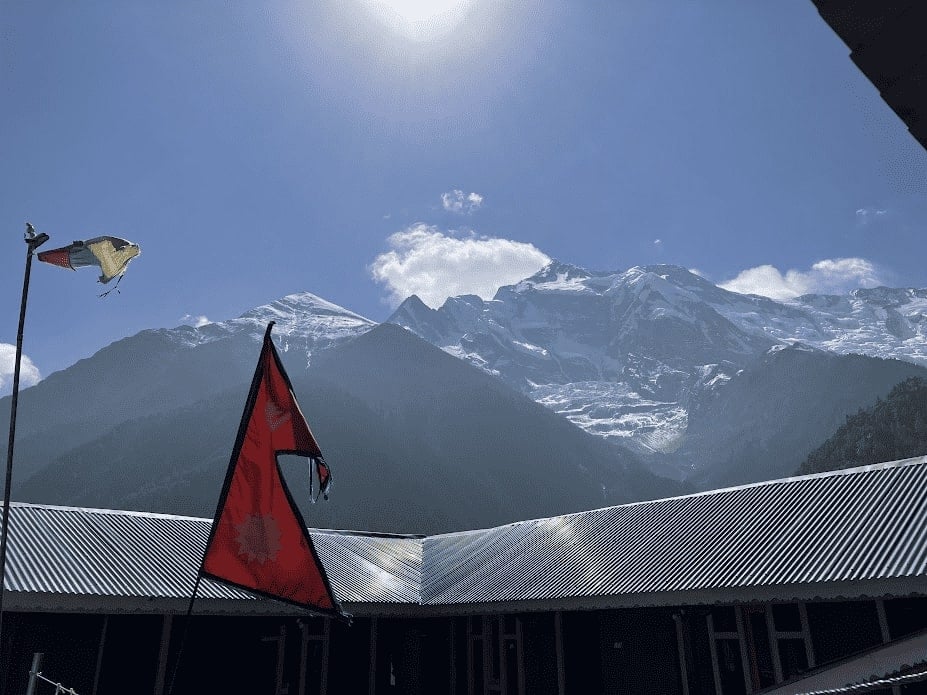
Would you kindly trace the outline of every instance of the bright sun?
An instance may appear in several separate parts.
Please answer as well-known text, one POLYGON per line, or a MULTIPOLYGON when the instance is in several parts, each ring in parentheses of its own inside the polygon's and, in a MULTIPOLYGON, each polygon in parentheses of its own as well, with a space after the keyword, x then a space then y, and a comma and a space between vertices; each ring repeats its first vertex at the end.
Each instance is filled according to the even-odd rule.
POLYGON ((434 39, 454 28, 463 17, 472 0, 366 0, 369 7, 389 26, 412 39, 423 41, 434 39))

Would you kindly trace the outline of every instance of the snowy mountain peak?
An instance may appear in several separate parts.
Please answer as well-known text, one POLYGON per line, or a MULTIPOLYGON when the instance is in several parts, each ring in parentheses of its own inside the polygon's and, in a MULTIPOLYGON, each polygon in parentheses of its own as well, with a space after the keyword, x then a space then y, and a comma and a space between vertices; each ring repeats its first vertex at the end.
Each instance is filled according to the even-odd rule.
POLYGON ((374 322, 351 311, 309 292, 301 292, 285 296, 268 304, 257 307, 246 312, 238 318, 243 319, 259 319, 266 322, 271 320, 286 324, 298 323, 311 316, 340 316, 372 327, 374 322))
POLYGON ((574 265, 552 260, 538 272, 513 286, 500 288, 500 292, 510 291, 523 292, 534 290, 543 291, 584 291, 590 289, 587 285, 587 281, 594 278, 607 276, 611 273, 593 272, 574 265))
POLYGON ((496 299, 502 299, 511 292, 522 293, 530 291, 543 292, 576 292, 600 295, 613 294, 627 288, 634 288, 639 291, 646 287, 666 290, 671 287, 688 291, 722 293, 726 292, 683 267, 672 265, 634 266, 623 271, 592 271, 555 260, 530 277, 514 285, 501 288, 496 299))
POLYGON ((685 268, 673 265, 641 265, 621 271, 594 271, 553 260, 547 266, 521 282, 500 288, 491 302, 471 296, 450 297, 438 311, 409 300, 390 319, 449 352, 498 377, 592 433, 625 440, 650 450, 670 451, 685 434, 690 405, 721 387, 741 370, 768 354, 800 342, 794 350, 822 350, 842 354, 855 353, 927 364, 927 290, 879 288, 857 290, 842 296, 808 295, 786 302, 724 290, 685 268))
POLYGON ((873 288, 862 288, 851 291, 850 295, 855 298, 876 305, 887 307, 897 307, 918 302, 923 307, 927 302, 927 289, 901 288, 892 288, 882 286, 873 288))
POLYGON ((261 340, 270 320, 276 323, 273 335, 288 349, 290 339, 302 340, 308 354, 314 348, 327 347, 365 332, 375 326, 375 322, 308 292, 287 295, 272 302, 249 310, 237 318, 193 328, 186 326, 175 329, 176 337, 183 342, 192 345, 202 344, 238 335, 246 335, 255 340, 261 340))
POLYGON ((571 264, 552 259, 550 262, 533 275, 526 279, 524 282, 535 283, 544 283, 555 279, 560 276, 565 276, 569 278, 580 277, 589 277, 592 273, 584 268, 571 264))

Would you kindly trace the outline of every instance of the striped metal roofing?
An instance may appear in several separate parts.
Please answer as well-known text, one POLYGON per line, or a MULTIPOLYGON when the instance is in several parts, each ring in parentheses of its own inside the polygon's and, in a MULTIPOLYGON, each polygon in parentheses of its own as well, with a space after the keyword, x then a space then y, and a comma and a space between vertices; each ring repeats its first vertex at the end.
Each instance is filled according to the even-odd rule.
MULTIPOLYGON (((644 597, 667 594, 680 604, 701 602, 693 597, 709 593, 712 601, 723 601, 737 590, 911 578, 927 579, 927 457, 522 522, 495 528, 421 538, 334 531, 311 531, 336 596, 345 604, 419 605, 442 611, 455 606, 532 601, 553 602, 623 596, 644 597)), ((13 594, 181 599, 190 595, 210 526, 210 520, 158 514, 45 506, 14 503, 5 586, 13 594)), ((199 595, 219 601, 252 598, 248 593, 204 580, 199 595)))
POLYGON ((740 588, 924 576, 927 572, 927 456, 893 463, 775 481, 518 523, 493 529, 425 538, 422 601, 430 605, 502 602, 659 593, 716 592, 740 588))
POLYGON ((791 680, 762 690, 761 695, 835 695, 849 693, 887 692, 891 688, 927 680, 927 630, 922 630, 893 640, 889 642, 807 671, 791 680))
MULTIPOLYGON (((211 520, 159 514, 46 506, 15 503, 11 507, 11 522, 5 584, 10 592, 157 598, 189 598, 210 529, 211 520)), ((417 603, 419 599, 421 543, 417 538, 312 531, 312 536, 337 598, 344 603, 417 603)), ((204 599, 251 599, 250 593, 204 579, 197 594, 204 599)))
POLYGON ((798 695, 858 695, 863 693, 884 692, 889 689, 911 684, 927 681, 927 662, 923 662, 911 669, 889 676, 836 688, 804 692, 798 695))

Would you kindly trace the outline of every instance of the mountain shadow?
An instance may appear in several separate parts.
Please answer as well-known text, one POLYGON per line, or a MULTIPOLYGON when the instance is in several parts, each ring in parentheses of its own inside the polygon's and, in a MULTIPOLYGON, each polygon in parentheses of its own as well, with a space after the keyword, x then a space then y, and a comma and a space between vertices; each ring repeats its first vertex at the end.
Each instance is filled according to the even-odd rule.
MULTIPOLYGON (((590 435, 484 373, 434 347, 398 326, 383 325, 317 357, 309 369, 289 369, 298 399, 335 475, 331 500, 305 508, 307 522, 315 526, 402 532, 432 533, 485 526, 679 493, 680 486, 646 472, 634 455, 590 435)), ((238 387, 213 394, 199 402, 126 420, 96 431, 96 436, 74 447, 64 440, 47 464, 16 487, 16 499, 37 502, 135 509, 212 516, 248 388, 244 379, 238 387)), ((285 460, 282 467, 298 499, 309 499, 306 462, 285 460)))
POLYGON ((876 403, 848 417, 831 437, 812 452, 802 464, 798 472, 802 474, 821 472, 927 455, 927 382, 924 378, 912 377, 896 385, 884 399, 879 398, 876 403))
POLYGON ((693 472, 690 482, 702 489, 772 479, 792 475, 813 450, 820 445, 843 423, 848 415, 884 396, 900 381, 915 376, 927 377, 927 369, 905 362, 855 355, 839 355, 797 346, 771 352, 732 378, 729 383, 692 408, 685 442, 675 456, 675 461, 693 472))

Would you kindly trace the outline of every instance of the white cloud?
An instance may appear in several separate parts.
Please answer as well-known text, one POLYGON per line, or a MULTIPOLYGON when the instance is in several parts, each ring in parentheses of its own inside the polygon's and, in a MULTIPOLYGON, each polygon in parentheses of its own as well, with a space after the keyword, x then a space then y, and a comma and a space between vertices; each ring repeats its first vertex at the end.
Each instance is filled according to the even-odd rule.
POLYGON ((653 241, 654 246, 658 247, 662 246, 663 242, 661 239, 658 238, 653 241))
POLYGON ((860 208, 856 210, 856 216, 858 224, 865 226, 874 220, 887 214, 888 210, 877 208, 860 208))
POLYGON ((852 289, 863 287, 873 287, 885 284, 877 267, 870 261, 860 258, 840 258, 817 261, 808 271, 788 270, 784 274, 772 265, 762 265, 742 271, 734 279, 718 284, 724 289, 745 294, 756 294, 779 300, 791 299, 804 294, 814 293, 821 294, 842 294, 852 289))
POLYGON ((202 315, 195 316, 190 314, 186 314, 179 319, 180 324, 191 325, 197 328, 212 323, 206 316, 202 315))
MULTIPOLYGON (((15 362, 16 345, 0 343, 0 393, 6 394, 11 392, 15 362)), ((35 384, 42 379, 39 371, 25 353, 22 357, 20 377, 20 387, 24 388, 35 384)))
POLYGON ((456 189, 449 192, 443 193, 441 197, 444 210, 460 214, 469 214, 480 208, 483 201, 483 196, 474 192, 467 194, 463 190, 456 189))
POLYGON ((504 239, 475 236, 460 238, 443 233, 435 227, 419 223, 392 235, 387 240, 391 250, 376 257, 369 269, 373 278, 388 287, 390 303, 397 304, 414 293, 427 305, 437 309, 448 297, 463 294, 475 294, 486 299, 491 298, 500 286, 517 282, 535 273, 552 259, 531 244, 504 239))

